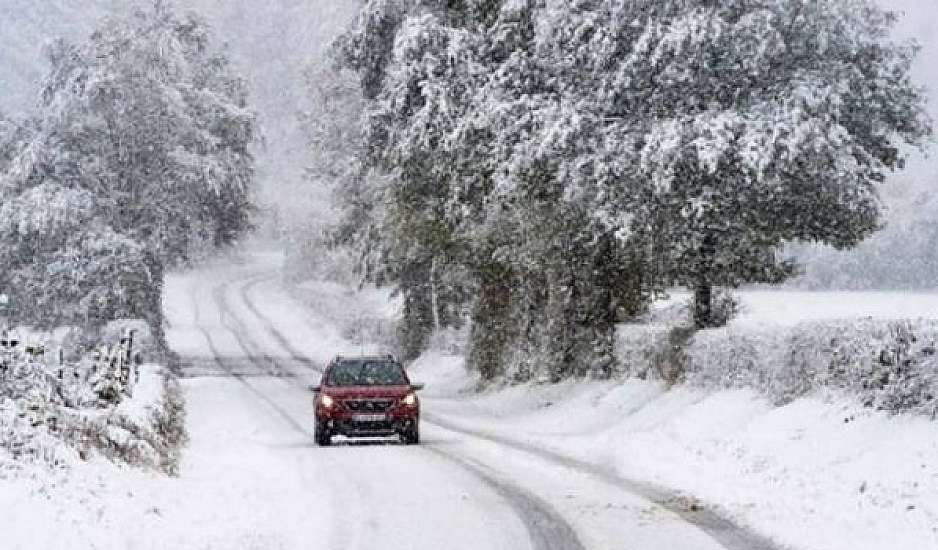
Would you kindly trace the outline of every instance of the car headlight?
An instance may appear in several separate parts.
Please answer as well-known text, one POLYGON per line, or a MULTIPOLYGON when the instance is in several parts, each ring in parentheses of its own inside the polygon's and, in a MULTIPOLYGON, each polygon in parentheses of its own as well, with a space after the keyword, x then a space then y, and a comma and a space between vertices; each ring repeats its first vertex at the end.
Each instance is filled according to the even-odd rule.
POLYGON ((406 406, 412 407, 417 404, 417 397, 415 393, 409 393, 402 399, 402 403, 406 406))
POLYGON ((325 408, 331 408, 335 403, 334 399, 327 395, 322 395, 320 399, 320 404, 325 408))

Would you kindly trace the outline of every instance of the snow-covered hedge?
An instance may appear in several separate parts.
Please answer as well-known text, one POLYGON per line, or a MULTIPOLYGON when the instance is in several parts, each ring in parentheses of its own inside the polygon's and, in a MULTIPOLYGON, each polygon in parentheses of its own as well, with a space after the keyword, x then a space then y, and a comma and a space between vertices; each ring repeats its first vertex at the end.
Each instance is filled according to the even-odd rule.
POLYGON ((139 364, 143 357, 155 355, 156 345, 144 321, 120 320, 108 324, 96 337, 97 346, 88 344, 88 335, 77 329, 65 328, 45 333, 32 331, 23 327, 3 332, 3 344, 0 348, 0 471, 30 464, 60 469, 97 453, 116 461, 171 473, 176 471, 178 450, 185 438, 182 395, 175 377, 167 370, 156 364, 139 364), (125 337, 134 329, 133 346, 125 337))
POLYGON ((62 409, 64 439, 82 453, 99 452, 111 459, 141 467, 156 469, 171 474, 177 473, 179 448, 185 440, 183 399, 178 383, 173 376, 157 365, 144 365, 133 397, 122 402, 112 409, 62 409))
POLYGON ((695 332, 685 346, 675 339, 675 333, 665 325, 627 325, 620 328, 618 346, 623 376, 668 378, 668 372, 677 373, 675 381, 711 388, 754 388, 781 405, 806 394, 819 391, 841 391, 857 397, 865 406, 897 413, 915 413, 938 418, 938 321, 886 321, 867 319, 844 321, 807 322, 791 327, 731 327, 695 332))
POLYGON ((119 319, 107 323, 101 330, 97 338, 100 344, 111 346, 117 346, 122 338, 131 332, 133 333, 133 352, 149 359, 159 357, 162 351, 147 322, 141 319, 119 319))
POLYGON ((670 369, 667 363, 673 360, 672 354, 681 352, 671 344, 671 335, 672 327, 668 324, 660 323, 650 324, 627 324, 619 326, 615 349, 621 373, 629 377, 642 379, 655 378, 665 378, 670 369))
POLYGON ((43 465, 52 468, 66 468, 97 453, 116 461, 175 474, 178 466, 178 450, 185 440, 183 398, 176 379, 159 365, 142 365, 134 394, 116 406, 77 408, 54 402, 39 402, 0 396, 0 469, 14 469, 27 463, 43 465))

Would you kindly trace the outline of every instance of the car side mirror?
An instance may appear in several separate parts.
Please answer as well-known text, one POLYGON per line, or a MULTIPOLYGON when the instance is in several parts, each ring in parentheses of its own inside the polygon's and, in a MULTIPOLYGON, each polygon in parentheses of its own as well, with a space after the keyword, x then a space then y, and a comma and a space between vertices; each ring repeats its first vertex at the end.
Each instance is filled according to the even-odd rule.
POLYGON ((318 393, 322 390, 320 385, 310 385, 306 388, 310 391, 314 393, 318 393))
POLYGON ((411 389, 414 391, 419 391, 424 389, 425 385, 426 384, 420 383, 414 383, 412 384, 411 385, 411 389))

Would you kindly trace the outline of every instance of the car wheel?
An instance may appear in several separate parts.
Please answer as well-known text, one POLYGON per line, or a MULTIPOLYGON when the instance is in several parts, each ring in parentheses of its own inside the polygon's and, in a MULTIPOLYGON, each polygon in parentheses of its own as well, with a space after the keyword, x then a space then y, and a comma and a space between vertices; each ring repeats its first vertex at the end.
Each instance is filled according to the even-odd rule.
POLYGON ((414 445, 419 444, 420 440, 418 424, 414 424, 414 426, 405 431, 402 435, 403 442, 407 445, 414 445))
POLYGON ((314 437, 315 441, 318 446, 327 446, 331 445, 331 439, 332 435, 329 430, 325 426, 317 425, 314 431, 314 437))

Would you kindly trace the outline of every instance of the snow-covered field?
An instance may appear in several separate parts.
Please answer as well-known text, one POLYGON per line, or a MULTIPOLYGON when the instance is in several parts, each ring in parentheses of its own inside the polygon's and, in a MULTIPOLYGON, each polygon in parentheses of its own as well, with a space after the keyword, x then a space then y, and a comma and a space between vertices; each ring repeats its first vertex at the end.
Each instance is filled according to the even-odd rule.
MULTIPOLYGON (((190 549, 399 548, 730 549, 881 550, 897 548, 922 549, 938 546, 938 423, 913 415, 893 416, 862 407, 839 393, 816 393, 779 407, 751 389, 720 390, 681 386, 670 389, 655 381, 572 381, 557 385, 491 388, 479 393, 459 358, 433 351, 412 367, 412 378, 425 383, 423 443, 419 448, 378 445, 341 445, 324 450, 312 444, 308 384, 318 381, 318 368, 335 353, 361 351, 361 342, 349 337, 349 319, 392 315, 378 294, 362 294, 315 282, 289 289, 279 283, 277 254, 226 262, 170 278, 166 300, 171 345, 182 355, 190 442, 183 454, 177 479, 118 465, 99 457, 53 472, 34 470, 26 476, 0 472, 0 528, 5 549, 190 549)), ((763 327, 773 317, 751 301, 747 313, 763 327)), ((898 296, 891 318, 909 313, 898 296)), ((888 295, 878 295, 881 311, 888 311, 888 295)), ((770 309, 775 298, 760 293, 770 309)), ((742 317, 734 330, 748 330, 742 317)), ((795 310, 792 297, 780 300, 795 310)), ((817 293, 804 303, 819 304, 817 293)))
MULTIPOLYGON (((808 291, 792 290, 744 289, 733 292, 741 299, 741 311, 732 324, 737 327, 754 326, 788 326, 811 321, 830 321, 850 319, 938 319, 938 293, 891 291, 808 291)), ((669 292, 669 298, 656 303, 655 308, 661 309, 688 301, 691 295, 685 291, 678 290, 669 292)))

